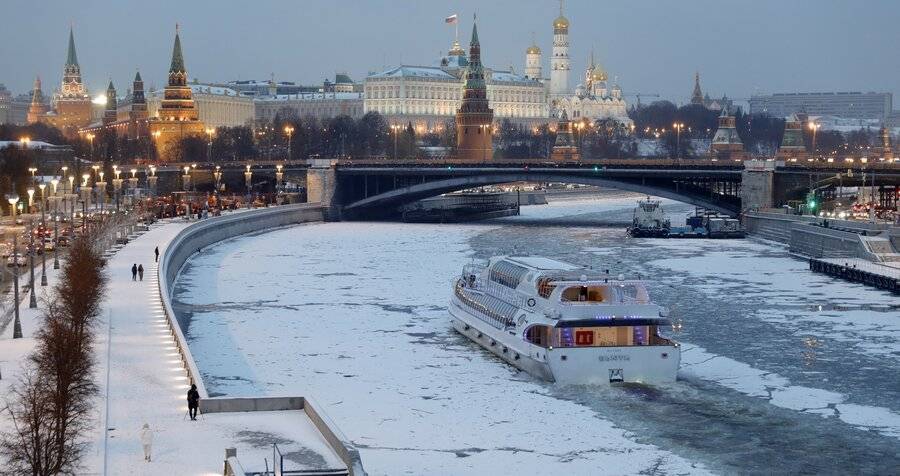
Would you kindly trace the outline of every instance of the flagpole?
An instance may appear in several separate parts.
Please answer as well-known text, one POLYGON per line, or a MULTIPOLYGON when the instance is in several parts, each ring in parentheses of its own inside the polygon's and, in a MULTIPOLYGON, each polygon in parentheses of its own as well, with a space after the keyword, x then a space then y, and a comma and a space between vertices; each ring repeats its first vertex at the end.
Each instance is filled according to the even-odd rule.
POLYGON ((455 30, 455 42, 458 42, 458 17, 456 18, 454 22, 455 30))

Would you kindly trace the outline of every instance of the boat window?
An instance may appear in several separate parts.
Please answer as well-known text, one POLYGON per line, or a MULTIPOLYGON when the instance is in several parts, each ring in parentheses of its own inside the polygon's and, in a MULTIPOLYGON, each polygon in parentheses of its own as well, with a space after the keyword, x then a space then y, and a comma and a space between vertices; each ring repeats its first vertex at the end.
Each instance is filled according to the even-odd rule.
POLYGON ((595 303, 612 301, 612 296, 607 286, 572 286, 565 289, 562 294, 561 299, 564 302, 586 302, 595 303))
POLYGON ((513 305, 492 296, 476 292, 471 294, 458 282, 455 288, 455 293, 458 298, 467 305, 478 310, 481 314, 476 314, 476 316, 495 327, 499 329, 515 325, 514 318, 517 308, 513 305))
POLYGON ((499 261, 492 266, 490 272, 490 280, 511 288, 516 289, 521 281, 527 273, 528 269, 511 263, 506 261, 499 261))
POLYGON ((607 327, 578 327, 557 329, 551 337, 551 345, 558 347, 608 347, 656 345, 666 340, 656 336, 656 326, 609 326, 607 327))
POLYGON ((537 284, 537 288, 538 294, 542 297, 546 299, 551 295, 556 286, 556 285, 551 283, 551 278, 546 277, 538 278, 537 284))
POLYGON ((630 284, 620 284, 617 289, 618 289, 619 301, 627 303, 632 302, 644 303, 649 301, 649 296, 646 290, 642 285, 630 284))
POLYGON ((525 330, 525 339, 529 342, 535 345, 546 348, 549 344, 551 332, 551 328, 543 325, 534 325, 525 330))

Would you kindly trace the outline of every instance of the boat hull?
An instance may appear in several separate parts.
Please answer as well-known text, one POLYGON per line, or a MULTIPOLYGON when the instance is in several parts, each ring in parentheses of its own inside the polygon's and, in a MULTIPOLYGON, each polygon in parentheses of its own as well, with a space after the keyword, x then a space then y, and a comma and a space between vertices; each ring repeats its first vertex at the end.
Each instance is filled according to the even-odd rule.
POLYGON ((572 347, 548 349, 528 343, 513 332, 495 328, 477 317, 454 298, 449 308, 455 330, 508 363, 539 378, 565 385, 606 384, 621 382, 652 384, 663 384, 675 381, 680 363, 680 348, 677 344, 669 345, 614 347, 572 347))

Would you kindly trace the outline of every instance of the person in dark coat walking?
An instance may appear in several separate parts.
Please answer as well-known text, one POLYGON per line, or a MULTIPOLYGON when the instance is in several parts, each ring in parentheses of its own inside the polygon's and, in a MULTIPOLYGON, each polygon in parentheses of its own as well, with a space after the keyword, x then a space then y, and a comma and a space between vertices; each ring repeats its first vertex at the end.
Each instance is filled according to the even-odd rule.
POLYGON ((138 266, 138 270, 139 280, 142 281, 143 279, 144 269, 142 265, 142 264, 138 266))
POLYGON ((192 384, 190 389, 187 393, 187 398, 189 410, 190 420, 196 420, 197 413, 199 406, 200 395, 197 390, 196 385, 192 384))
POLYGON ((159 254, 159 250, 158 246, 157 246, 154 251, 155 255, 155 262, 158 262, 159 254))
POLYGON ((136 278, 138 271, 137 264, 133 264, 132 269, 131 267, 132 276, 132 280, 135 281, 138 279, 136 278))

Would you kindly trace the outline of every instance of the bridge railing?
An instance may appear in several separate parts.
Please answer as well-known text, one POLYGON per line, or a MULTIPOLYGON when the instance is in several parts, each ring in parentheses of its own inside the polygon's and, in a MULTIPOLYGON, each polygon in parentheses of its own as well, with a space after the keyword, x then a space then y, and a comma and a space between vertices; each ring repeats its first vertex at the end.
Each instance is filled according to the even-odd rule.
POLYGON ((558 162, 540 159, 495 160, 474 162, 470 160, 452 158, 430 159, 368 159, 341 159, 334 162, 338 168, 369 167, 375 167, 394 168, 398 167, 423 168, 431 168, 445 166, 451 166, 455 168, 477 168, 494 167, 509 168, 524 167, 559 168, 579 168, 590 169, 595 167, 636 168, 695 168, 742 169, 744 164, 738 162, 734 162, 700 159, 605 159, 583 160, 576 162, 558 162))

